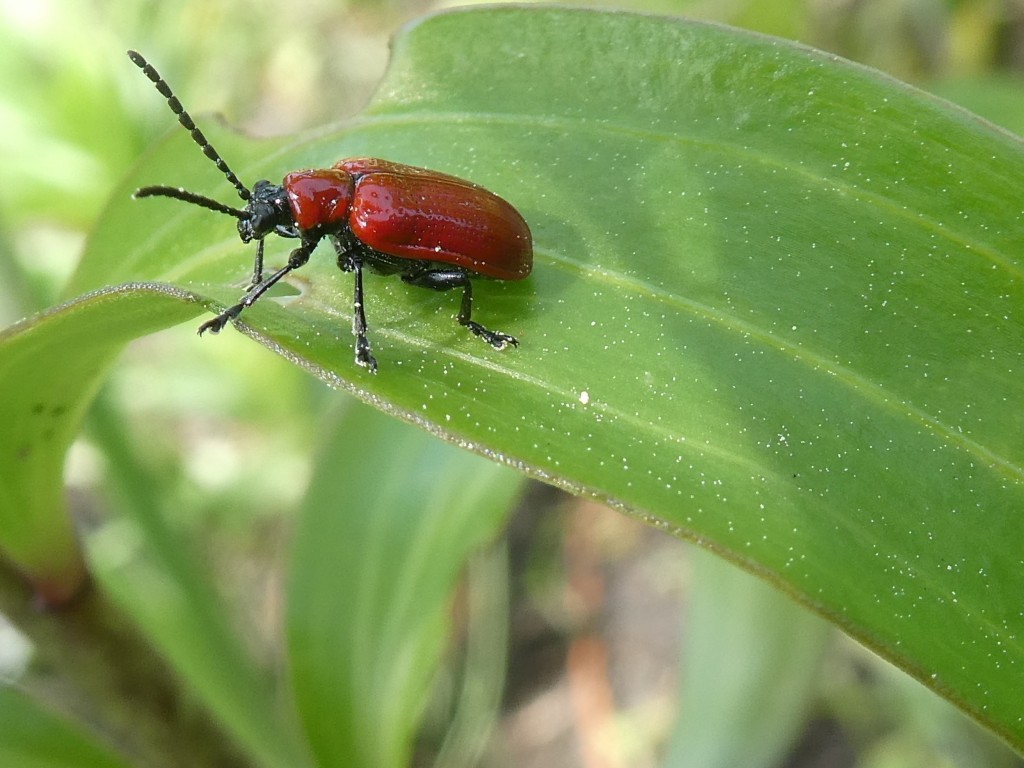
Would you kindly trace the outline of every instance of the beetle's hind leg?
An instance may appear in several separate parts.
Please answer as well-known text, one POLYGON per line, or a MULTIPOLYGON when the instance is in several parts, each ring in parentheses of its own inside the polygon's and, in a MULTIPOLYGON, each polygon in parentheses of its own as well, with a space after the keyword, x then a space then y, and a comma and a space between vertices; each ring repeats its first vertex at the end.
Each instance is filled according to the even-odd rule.
POLYGON ((495 348, 501 350, 508 346, 518 347, 519 342, 515 337, 501 332, 489 330, 471 319, 472 301, 472 282, 467 278, 464 285, 459 314, 457 318, 459 322, 495 348))
POLYGON ((513 336, 500 332, 490 330, 471 319, 472 305, 472 283, 466 272, 459 270, 423 270, 402 275, 402 281, 412 285, 439 290, 447 290, 458 287, 463 288, 460 310, 457 316, 458 322, 495 348, 500 350, 508 346, 518 347, 518 340, 513 336))

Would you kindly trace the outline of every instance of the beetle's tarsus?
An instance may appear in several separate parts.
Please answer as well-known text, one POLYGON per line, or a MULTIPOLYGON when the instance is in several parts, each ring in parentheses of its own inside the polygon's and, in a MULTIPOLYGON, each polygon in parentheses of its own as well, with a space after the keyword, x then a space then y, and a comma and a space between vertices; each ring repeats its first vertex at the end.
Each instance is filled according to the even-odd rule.
POLYGON ((207 330, 213 334, 217 334, 226 327, 228 323, 239 315, 241 309, 241 305, 237 305, 216 316, 216 317, 202 324, 198 329, 198 335, 202 336, 207 330))
POLYGON ((368 341, 365 337, 359 337, 356 342, 355 359, 356 364, 366 368, 372 373, 377 373, 377 362, 370 352, 370 345, 368 341))
POLYGON ((474 321, 470 320, 461 321, 461 323, 476 335, 496 349, 502 350, 509 346, 518 347, 519 343, 515 337, 501 332, 491 331, 474 321))

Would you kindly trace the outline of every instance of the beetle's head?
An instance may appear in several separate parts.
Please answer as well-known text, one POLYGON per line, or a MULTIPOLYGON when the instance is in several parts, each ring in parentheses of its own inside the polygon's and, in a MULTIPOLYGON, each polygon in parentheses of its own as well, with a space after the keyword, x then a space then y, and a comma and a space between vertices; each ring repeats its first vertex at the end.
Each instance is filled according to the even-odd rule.
POLYGON ((287 197, 282 186, 263 180, 255 184, 244 208, 233 208, 213 199, 177 187, 151 186, 138 189, 133 196, 137 198, 160 196, 173 198, 236 218, 239 236, 244 243, 263 239, 267 234, 274 233, 288 238, 300 237, 294 223, 287 197))
POLYGON ((169 87, 156 70, 137 52, 129 51, 128 55, 167 100, 168 105, 206 157, 213 162, 233 186, 245 205, 243 209, 233 208, 211 198, 176 187, 158 186, 147 186, 136 191, 134 197, 139 198, 155 196, 169 197, 237 218, 239 235, 244 243, 254 240, 262 240, 264 236, 272 232, 285 237, 299 237, 283 187, 264 180, 257 182, 251 190, 247 189, 227 165, 171 91, 169 87))
POLYGON ((280 185, 275 185, 266 180, 260 180, 255 185, 238 221, 238 230, 241 240, 245 243, 255 240, 261 240, 266 235, 273 232, 285 237, 297 237, 291 210, 284 188, 280 185))

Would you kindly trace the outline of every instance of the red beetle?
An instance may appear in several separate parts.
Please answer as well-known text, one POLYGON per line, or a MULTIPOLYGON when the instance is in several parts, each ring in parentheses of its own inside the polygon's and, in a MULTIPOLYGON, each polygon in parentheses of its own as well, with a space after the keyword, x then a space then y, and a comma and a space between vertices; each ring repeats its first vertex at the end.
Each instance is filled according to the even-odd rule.
POLYGON ((340 270, 354 273, 355 290, 353 320, 356 362, 375 372, 377 364, 370 351, 363 301, 362 267, 379 274, 399 274, 405 283, 437 290, 464 289, 457 321, 497 349, 519 344, 513 336, 487 329, 471 319, 473 276, 517 281, 530 275, 533 260, 531 232, 521 215, 508 202, 479 186, 450 175, 375 158, 344 159, 329 168, 288 173, 279 186, 262 179, 249 190, 238 179, 196 125, 158 73, 138 52, 128 51, 129 57, 151 80, 200 149, 222 171, 246 205, 240 210, 180 188, 149 185, 136 191, 134 197, 167 196, 237 218, 242 242, 257 241, 252 283, 240 302, 200 326, 199 332, 218 332, 289 272, 303 266, 324 236, 334 244, 340 270), (270 233, 301 240, 282 268, 263 278, 263 238, 270 233))

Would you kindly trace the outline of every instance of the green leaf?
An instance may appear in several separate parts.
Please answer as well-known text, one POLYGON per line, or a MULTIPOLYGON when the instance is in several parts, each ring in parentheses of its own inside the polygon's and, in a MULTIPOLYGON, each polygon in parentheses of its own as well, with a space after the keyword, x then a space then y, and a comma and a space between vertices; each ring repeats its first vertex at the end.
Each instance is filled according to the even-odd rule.
MULTIPOLYGON (((1020 512, 1024 507, 1024 321, 1024 184, 1024 148, 1018 140, 949 105, 860 67, 795 45, 709 25, 633 15, 546 8, 488 8, 440 14, 408 28, 396 41, 394 60, 376 100, 356 121, 301 137, 258 143, 203 125, 235 170, 248 182, 365 153, 464 175, 509 199, 528 219, 536 239, 536 269, 522 284, 478 282, 474 314, 479 321, 518 336, 522 347, 498 354, 451 321, 457 299, 369 276, 367 308, 380 374, 374 377, 353 365, 349 330, 351 283, 325 251, 294 276, 291 296, 261 302, 245 314, 243 329, 325 380, 437 434, 579 493, 603 499, 678 535, 695 539, 782 587, 953 701, 1020 748, 1024 743, 1018 680, 1024 664, 1020 512)), ((230 190, 179 129, 146 159, 111 204, 72 286, 75 292, 136 280, 163 281, 219 307, 235 301, 250 274, 231 220, 168 200, 129 200, 130 189, 141 184, 177 184, 230 200, 230 190)), ((276 243, 268 251, 268 267, 282 263, 289 243, 276 243)))
POLYGON ((129 764, 106 747, 98 743, 70 723, 39 707, 23 693, 8 685, 0 684, 0 764, 22 768, 126 768, 129 764))
POLYGON ((6 330, 0 337, 0 380, 3 390, 0 400, 0 465, 0 551, 33 582, 38 596, 52 605, 68 599, 81 585, 84 569, 75 536, 63 505, 62 470, 66 450, 80 427, 82 416, 109 365, 131 337, 153 331, 187 317, 191 310, 180 301, 180 293, 165 286, 121 286, 89 295, 6 330))
POLYGON ((496 535, 521 484, 515 473, 438 441, 362 406, 347 412, 322 451, 295 535, 288 592, 287 636, 296 703, 318 765, 408 766, 414 730, 425 701, 425 693, 447 636, 445 610, 455 578, 471 552, 496 535))
POLYGON ((928 84, 928 90, 969 110, 1020 136, 1024 134, 1024 101, 1020 98, 1024 90, 1024 76, 994 73, 986 76, 937 81, 928 84))
MULTIPOLYGON (((235 738, 233 743, 247 752, 252 764, 269 768, 301 768, 306 765, 305 751, 289 718, 282 716, 271 674, 254 663, 215 588, 214 582, 198 555, 172 523, 178 510, 152 492, 159 485, 150 480, 116 420, 118 416, 102 397, 92 411, 90 423, 106 451, 122 499, 120 515, 112 515, 84 537, 90 571, 106 593, 140 629, 152 646, 163 656, 210 713, 221 728, 235 738)), ((207 748, 193 743, 186 748, 194 751, 207 748)))
POLYGON ((817 680, 821 657, 829 636, 827 624, 768 585, 706 553, 695 551, 692 555, 685 623, 686 628, 679 693, 679 711, 674 734, 663 765, 673 768, 716 768, 721 767, 770 768, 781 764, 805 725, 817 680))

